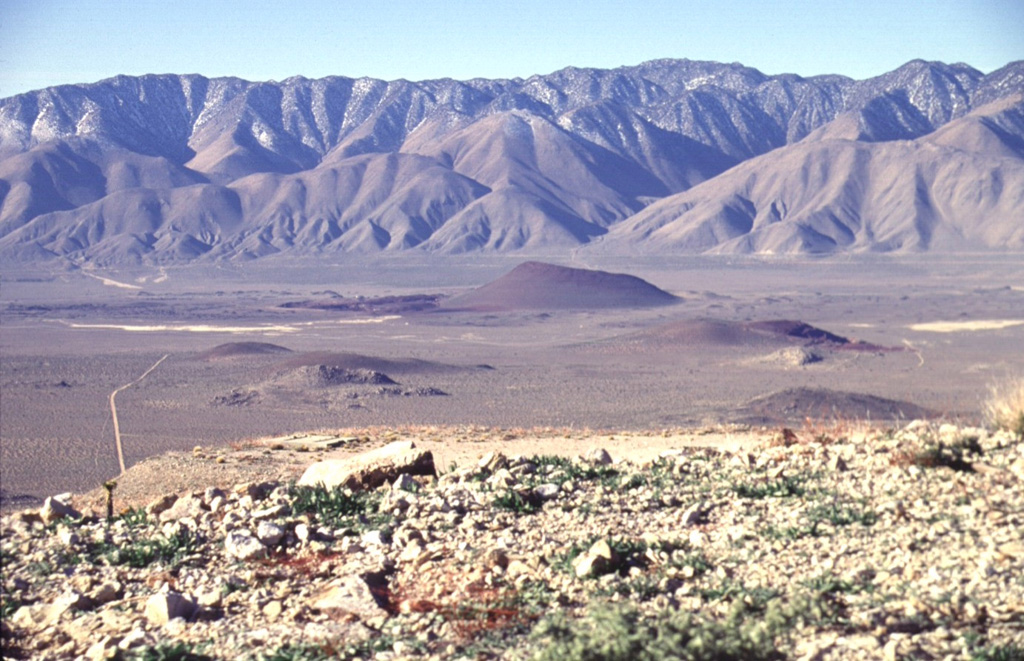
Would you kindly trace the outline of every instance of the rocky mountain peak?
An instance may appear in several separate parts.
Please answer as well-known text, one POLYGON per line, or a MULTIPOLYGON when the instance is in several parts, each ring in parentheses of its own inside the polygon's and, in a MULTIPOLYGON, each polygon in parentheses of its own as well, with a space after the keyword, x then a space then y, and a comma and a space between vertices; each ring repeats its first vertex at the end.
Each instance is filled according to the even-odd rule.
MULTIPOLYGON (((808 137, 879 145, 877 152, 896 159, 888 142, 921 140, 982 106, 1024 92, 1024 61, 986 75, 967 65, 915 60, 885 74, 861 82, 841 76, 768 75, 742 64, 663 59, 608 70, 571 67, 525 79, 393 81, 335 76, 313 80, 298 75, 276 83, 172 74, 116 77, 91 84, 59 86, 0 99, 0 254, 22 260, 49 254, 92 260, 164 260, 153 252, 179 234, 190 245, 209 246, 187 259, 232 257, 245 244, 271 245, 274 251, 327 252, 452 246, 500 251, 579 245, 630 219, 653 200, 708 189, 738 163, 777 163, 772 152, 801 153, 808 137), (540 130, 527 150, 520 141, 493 141, 488 131, 509 131, 514 122, 540 130), (211 218, 204 201, 233 198, 212 235, 187 218, 211 218), (137 221, 145 200, 160 200, 144 231, 137 221), (111 227, 141 231, 121 237, 111 227), (395 245, 390 236, 418 237, 395 245), (386 161, 403 167, 369 167, 386 161)), ((1006 119, 997 139, 1014 154, 1020 124, 1006 119)), ((921 173, 932 213, 945 205, 931 181, 934 166, 921 173)), ((996 200, 997 225, 1021 216, 1015 203, 996 200)), ((861 199, 843 214, 863 224, 867 207, 861 199)), ((1016 180, 1019 163, 998 163, 1002 180, 1016 180)), ((899 222, 921 221, 923 207, 908 205, 899 222)), ((794 156, 791 171, 773 170, 770 176, 804 178, 794 156)))

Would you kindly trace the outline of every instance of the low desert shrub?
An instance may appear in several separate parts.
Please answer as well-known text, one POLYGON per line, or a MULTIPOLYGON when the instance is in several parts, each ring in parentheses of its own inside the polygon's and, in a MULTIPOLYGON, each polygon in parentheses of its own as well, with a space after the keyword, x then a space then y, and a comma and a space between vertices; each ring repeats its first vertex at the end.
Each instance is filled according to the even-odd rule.
POLYGON ((1024 437, 1024 378, 1019 378, 1003 384, 992 387, 989 399, 986 405, 986 416, 991 424, 998 429, 1006 430, 1020 437, 1024 437))
POLYGON ((18 599, 6 594, 0 593, 0 620, 6 621, 16 611, 23 605, 18 599))
POLYGON ((1024 646, 1011 643, 1003 645, 980 647, 974 647, 971 651, 970 661, 1024 661, 1024 646))
POLYGON ((807 513, 813 527, 821 523, 827 523, 837 527, 848 526, 856 523, 866 527, 874 525, 878 519, 877 514, 868 508, 851 505, 845 505, 835 502, 812 507, 807 513))
POLYGON ((287 644, 254 658, 260 661, 325 661, 331 658, 338 658, 332 649, 326 646, 310 644, 287 644))
POLYGON ((533 514, 539 511, 542 506, 540 501, 529 494, 524 495, 511 490, 498 494, 492 501, 492 506, 497 509, 505 510, 511 512, 524 515, 533 514))
POLYGON ((856 594, 865 591, 872 591, 874 586, 870 583, 854 582, 842 579, 829 572, 826 572, 819 575, 800 582, 799 584, 817 594, 856 594))
POLYGON ((742 498, 753 499, 762 499, 770 497, 799 497, 805 495, 806 491, 802 485, 803 478, 783 476, 776 479, 753 483, 741 482, 732 483, 731 488, 736 495, 742 498))
POLYGON ((618 486, 621 473, 616 469, 609 466, 590 465, 567 458, 554 455, 535 455, 528 458, 528 462, 535 464, 546 481, 550 481, 559 485, 571 480, 577 482, 596 482, 605 486, 612 487, 618 486), (552 478, 552 474, 558 477, 552 478))
POLYGON ((540 660, 577 661, 605 660, 610 661, 651 661, 664 659, 699 660, 768 660, 785 658, 775 648, 771 623, 748 618, 741 622, 721 623, 700 618, 688 613, 668 609, 649 616, 630 606, 593 608, 585 617, 574 620, 562 614, 553 615, 541 621, 531 635, 537 650, 533 658, 540 660))
POLYGON ((147 646, 128 654, 126 658, 132 661, 206 661, 214 658, 204 654, 197 648, 185 642, 161 643, 151 646, 147 646))
POLYGON ((774 588, 759 586, 749 586, 727 577, 721 580, 719 584, 698 589, 701 598, 707 601, 721 601, 742 604, 746 612, 763 612, 772 601, 777 599, 781 596, 781 592, 774 588))
POLYGON ((329 489, 320 484, 314 487, 292 487, 290 491, 290 504, 295 515, 312 514, 319 524, 335 528, 351 527, 360 528, 384 523, 389 517, 378 512, 382 495, 376 492, 366 491, 351 492, 342 488, 329 489))
POLYGON ((130 508, 123 511, 109 522, 122 521, 129 528, 138 528, 147 525, 148 521, 147 514, 145 510, 141 508, 130 508))
POLYGON ((189 556, 199 552, 202 541, 197 535, 186 529, 182 529, 169 536, 160 536, 150 539, 137 539, 125 544, 103 544, 89 551, 93 560, 102 557, 108 565, 126 565, 133 568, 146 568, 156 561, 173 566, 180 564, 189 556))

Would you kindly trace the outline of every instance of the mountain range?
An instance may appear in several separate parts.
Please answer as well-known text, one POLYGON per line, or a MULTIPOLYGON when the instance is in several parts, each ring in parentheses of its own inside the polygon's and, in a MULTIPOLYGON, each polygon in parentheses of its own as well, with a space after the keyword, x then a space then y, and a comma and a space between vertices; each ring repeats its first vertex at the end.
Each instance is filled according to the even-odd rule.
POLYGON ((254 259, 272 254, 550 252, 580 249, 631 254, 731 253, 826 254, 839 252, 1024 251, 1024 60, 986 74, 964 64, 913 61, 887 74, 860 81, 841 76, 767 75, 741 64, 660 60, 611 70, 569 68, 528 79, 408 82, 338 77, 261 82, 187 75, 121 76, 92 84, 53 87, 0 100, 0 257, 9 263, 64 259, 77 263, 122 264, 254 259))

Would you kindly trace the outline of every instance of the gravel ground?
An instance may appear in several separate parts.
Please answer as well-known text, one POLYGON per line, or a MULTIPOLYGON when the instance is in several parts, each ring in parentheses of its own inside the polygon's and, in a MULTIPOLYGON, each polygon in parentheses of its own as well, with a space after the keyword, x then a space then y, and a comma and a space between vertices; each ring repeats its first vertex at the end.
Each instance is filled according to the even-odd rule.
MULTIPOLYGON (((2 517, 3 654, 9 658, 214 658, 218 659, 441 658, 990 659, 1024 658, 1024 441, 1003 432, 913 423, 896 430, 781 430, 738 445, 687 443, 631 463, 608 455, 597 436, 575 460, 548 453, 514 455, 488 450, 472 461, 438 462, 439 478, 403 475, 378 488, 353 493, 296 487, 291 479, 317 457, 279 447, 238 450, 267 464, 237 485, 171 491, 110 519, 93 514, 96 498, 50 499, 43 508, 2 517)), ((199 449, 192 459, 217 467, 223 463, 199 449)), ((624 457, 632 442, 624 435, 610 454, 624 457)), ((356 442, 361 449, 402 435, 356 442)), ((478 431, 466 428, 464 453, 478 431)))

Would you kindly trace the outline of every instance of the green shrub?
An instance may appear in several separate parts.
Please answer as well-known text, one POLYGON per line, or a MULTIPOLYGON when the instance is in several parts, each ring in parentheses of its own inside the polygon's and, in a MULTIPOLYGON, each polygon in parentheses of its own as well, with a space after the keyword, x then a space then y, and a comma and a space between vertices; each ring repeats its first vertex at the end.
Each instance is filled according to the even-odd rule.
POLYGON ((211 661, 213 657, 201 653, 193 646, 184 642, 175 643, 160 643, 156 645, 144 647, 129 653, 126 657, 131 661, 211 661))
POLYGON ((141 527, 147 524, 147 514, 144 508, 130 508, 115 517, 112 521, 123 521, 128 528, 136 528, 141 527))
POLYGON ((771 660, 785 658, 775 648, 769 625, 751 620, 721 624, 669 609, 647 617, 631 606, 610 607, 603 606, 594 609, 581 619, 573 620, 560 613, 541 621, 530 636, 536 647, 534 658, 541 661, 656 661, 671 659, 700 661, 771 660))
POLYGON ((133 568, 144 568, 156 562, 161 562, 171 565, 180 564, 185 558, 198 552, 202 542, 198 536, 186 529, 181 529, 173 535, 168 537, 161 536, 151 539, 139 539, 127 544, 103 544, 91 550, 90 555, 92 559, 102 557, 108 565, 126 565, 133 568))
POLYGON ((808 514, 812 526, 815 530, 820 523, 825 522, 837 527, 847 526, 858 523, 864 526, 872 526, 879 519, 873 511, 866 509, 859 509, 855 507, 832 502, 826 505, 819 505, 809 509, 808 514))
POLYGON ((0 593, 0 620, 7 621, 10 616, 21 607, 22 603, 18 599, 6 594, 0 593))
POLYGON ((621 475, 620 470, 607 466, 594 466, 555 455, 535 455, 528 458, 529 462, 537 466, 546 481, 561 485, 568 481, 581 482, 597 482, 604 486, 613 488, 618 486, 621 475), (561 471, 561 475, 552 479, 551 472, 561 471), (556 470, 550 472, 544 471, 547 466, 556 470))
POLYGON ((496 496, 492 501, 492 506, 496 508, 512 512, 516 514, 533 514, 541 510, 542 506, 538 499, 533 498, 530 494, 522 495, 512 490, 508 490, 496 496))
POLYGON ((1024 646, 1011 643, 992 647, 984 647, 980 648, 972 646, 971 651, 971 661, 1024 661, 1024 646))
POLYGON ((314 487, 293 487, 290 491, 290 505, 295 515, 312 514, 319 523, 333 528, 352 527, 371 527, 389 520, 389 516, 379 514, 378 510, 381 499, 380 493, 364 491, 352 492, 340 488, 328 489, 321 484, 314 487))
POLYGON ((799 497, 805 495, 805 490, 801 485, 802 479, 791 477, 781 477, 777 479, 751 484, 742 482, 733 484, 731 488, 737 496, 750 499, 762 499, 770 497, 799 497))
POLYGON ((269 653, 263 654, 257 657, 258 661, 325 661, 333 656, 328 650, 321 646, 309 644, 286 644, 269 653))
POLYGON ((818 594, 855 594, 866 591, 871 591, 874 586, 870 583, 854 583, 840 579, 831 573, 826 572, 817 576, 801 581, 801 585, 818 594))

